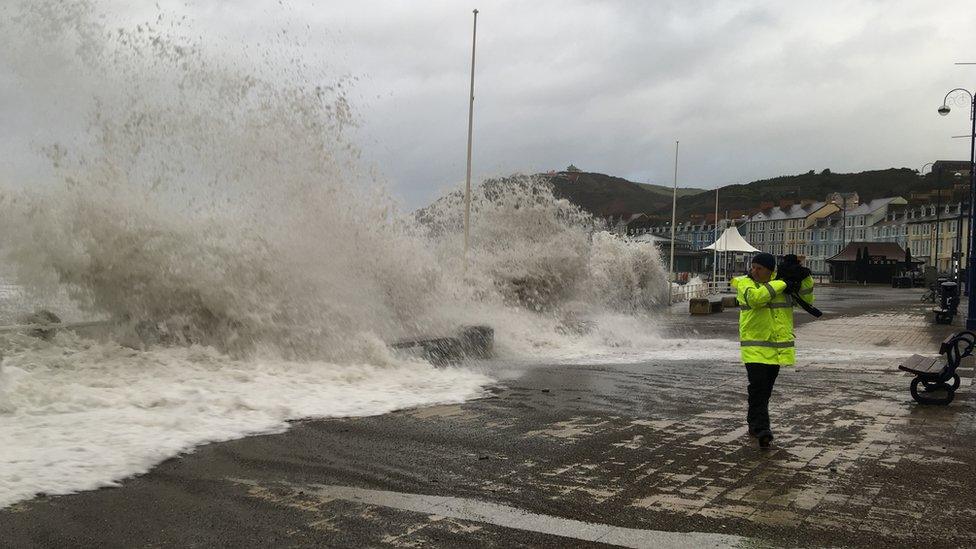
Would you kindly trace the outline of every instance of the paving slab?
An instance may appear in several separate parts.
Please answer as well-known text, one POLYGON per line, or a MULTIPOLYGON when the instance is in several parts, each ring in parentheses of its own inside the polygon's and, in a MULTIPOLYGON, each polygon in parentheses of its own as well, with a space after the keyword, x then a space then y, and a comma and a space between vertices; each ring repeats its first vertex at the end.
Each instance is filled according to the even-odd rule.
MULTIPOLYGON (((833 287, 819 293, 825 319, 797 318, 797 339, 806 359, 779 376, 771 405, 775 439, 771 451, 759 450, 744 426, 746 375, 735 360, 660 360, 630 364, 539 365, 492 388, 490 397, 457 405, 408 410, 374 417, 295 422, 288 432, 204 446, 112 488, 59 497, 40 497, 0 511, 0 537, 8 547, 259 546, 401 547, 796 546, 895 547, 976 546, 976 388, 967 377, 949 407, 920 407, 908 395, 909 377, 896 369, 899 355, 934 353, 943 337, 960 326, 932 326, 916 291, 871 287, 833 287)), ((672 308, 661 321, 678 335, 697 331, 704 339, 735 338, 735 312, 693 317, 672 308)))

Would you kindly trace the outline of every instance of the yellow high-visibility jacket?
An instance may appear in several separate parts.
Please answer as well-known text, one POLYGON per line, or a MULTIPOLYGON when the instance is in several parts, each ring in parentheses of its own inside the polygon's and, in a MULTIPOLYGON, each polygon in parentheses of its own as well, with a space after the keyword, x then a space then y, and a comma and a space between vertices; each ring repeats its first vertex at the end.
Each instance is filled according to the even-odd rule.
MULTIPOLYGON (((732 285, 736 290, 740 311, 739 323, 741 360, 745 363, 757 363, 786 366, 795 364, 793 312, 793 298, 785 294, 786 282, 774 279, 767 283, 758 283, 747 275, 733 278, 732 285)), ((813 304, 813 278, 807 277, 802 281, 798 296, 808 303, 813 304)))

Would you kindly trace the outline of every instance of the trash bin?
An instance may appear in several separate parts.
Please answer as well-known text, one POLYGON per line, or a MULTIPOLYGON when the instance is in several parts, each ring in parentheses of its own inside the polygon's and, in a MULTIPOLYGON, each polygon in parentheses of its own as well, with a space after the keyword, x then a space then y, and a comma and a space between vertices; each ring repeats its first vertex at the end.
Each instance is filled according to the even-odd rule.
POLYGON ((939 288, 940 306, 943 310, 948 311, 952 315, 956 314, 959 302, 959 288, 957 283, 949 281, 941 283, 939 288))

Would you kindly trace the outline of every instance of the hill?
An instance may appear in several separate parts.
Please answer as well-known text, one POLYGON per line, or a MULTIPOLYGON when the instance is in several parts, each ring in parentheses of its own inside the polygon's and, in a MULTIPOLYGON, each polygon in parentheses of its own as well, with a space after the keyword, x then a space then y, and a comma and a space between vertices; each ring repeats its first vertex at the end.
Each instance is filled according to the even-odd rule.
MULTIPOLYGON (((827 170, 817 173, 813 171, 798 175, 789 175, 754 181, 750 183, 724 186, 719 189, 720 210, 734 210, 753 211, 763 202, 777 202, 782 199, 798 200, 805 198, 823 200, 830 192, 857 192, 862 202, 877 198, 892 196, 908 197, 911 191, 927 190, 933 188, 937 182, 931 177, 920 178, 915 170, 904 168, 858 172, 856 173, 833 173, 827 170)), ((714 193, 708 193, 679 198, 677 204, 678 217, 683 218, 693 214, 706 214, 714 211, 714 193)))
MULTIPOLYGON (((912 168, 891 168, 855 173, 834 173, 829 170, 777 177, 721 187, 719 191, 719 205, 721 212, 737 210, 750 213, 756 211, 763 202, 777 203, 783 199, 798 201, 802 199, 824 200, 829 193, 856 191, 862 202, 881 197, 898 196, 909 198, 912 192, 925 192, 937 187, 946 188, 953 183, 945 178, 940 182, 935 174, 929 173, 922 177, 912 168)), ((669 219, 671 214, 672 190, 665 186, 631 182, 625 179, 604 174, 578 171, 567 171, 534 176, 549 179, 555 196, 567 199, 597 217, 617 217, 640 212, 669 219)), ((707 215, 714 212, 714 191, 694 188, 678 188, 677 218, 687 219, 694 214, 707 215)), ((509 178, 485 181, 488 189, 501 186, 488 192, 497 192, 509 178)), ((429 207, 418 212, 418 219, 429 215, 429 207)), ((460 194, 452 198, 459 201, 460 194)))
MULTIPOLYGON (((646 189, 657 194, 661 194, 666 195, 668 198, 672 197, 673 189, 672 187, 646 183, 636 183, 646 189)), ((678 187, 676 195, 677 194, 678 198, 686 196, 690 196, 707 192, 707 189, 687 188, 678 187)))
MULTIPOLYGON (((783 199, 798 201, 802 199, 824 200, 830 192, 857 192, 862 202, 877 198, 896 196, 909 198, 912 192, 925 192, 937 187, 946 188, 952 184, 947 177, 940 181, 931 172, 922 177, 912 168, 890 168, 853 173, 834 173, 828 170, 757 180, 746 184, 727 185, 719 189, 719 207, 722 212, 736 210, 754 213, 764 201, 776 203, 783 199)), ((597 216, 616 216, 640 213, 669 217, 671 212, 671 189, 664 186, 635 183, 619 178, 603 174, 582 172, 560 172, 551 178, 557 195, 566 198, 597 216)), ((678 188, 677 217, 685 220, 694 214, 705 215, 714 213, 714 191, 689 188, 678 188)))
MULTIPOLYGON (((625 179, 598 173, 578 171, 574 172, 560 172, 550 176, 555 195, 561 198, 565 198, 598 217, 615 216, 644 212, 656 212, 665 209, 670 212, 672 197, 672 189, 657 185, 631 182, 625 179)), ((678 196, 692 196, 706 191, 698 189, 678 187, 678 196)))

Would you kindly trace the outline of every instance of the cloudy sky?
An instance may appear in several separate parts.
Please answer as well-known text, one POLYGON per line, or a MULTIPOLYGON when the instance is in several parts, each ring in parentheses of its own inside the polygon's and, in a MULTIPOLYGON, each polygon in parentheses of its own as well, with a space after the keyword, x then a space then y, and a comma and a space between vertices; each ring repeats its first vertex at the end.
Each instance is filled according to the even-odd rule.
MULTIPOLYGON (((968 140, 950 136, 968 134, 968 98, 946 118, 935 113, 945 93, 955 87, 976 88, 976 66, 955 66, 956 62, 976 62, 976 6, 969 0, 923 1, 547 1, 336 1, 160 1, 161 8, 187 14, 196 31, 228 48, 259 41, 284 29, 302 34, 300 54, 308 65, 356 78, 349 96, 359 125, 354 134, 365 161, 407 206, 418 206, 464 180, 472 10, 479 8, 473 153, 475 179, 515 172, 531 173, 563 168, 569 164, 638 181, 672 184, 675 140, 680 140, 679 185, 705 188, 810 170, 856 171, 894 167, 918 168, 935 159, 968 159, 968 140)), ((134 20, 156 11, 155 2, 104 1, 109 18, 134 20)))

